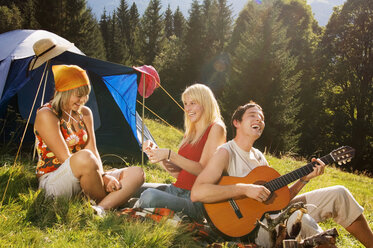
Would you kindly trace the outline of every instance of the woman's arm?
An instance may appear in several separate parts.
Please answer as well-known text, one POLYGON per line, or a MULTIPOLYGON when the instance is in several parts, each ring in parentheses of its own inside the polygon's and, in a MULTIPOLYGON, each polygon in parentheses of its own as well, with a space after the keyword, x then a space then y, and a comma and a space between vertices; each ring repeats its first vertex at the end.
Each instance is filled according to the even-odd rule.
MULTIPOLYGON (((190 160, 180 155, 175 152, 171 151, 170 156, 169 162, 179 167, 180 168, 185 170, 194 175, 198 175, 207 164, 207 163, 219 146, 225 142, 226 138, 226 134, 224 126, 220 123, 215 123, 211 128, 210 132, 207 139, 204 147, 202 153, 200 160, 198 162, 190 160)), ((149 158, 152 163, 156 163, 162 161, 167 161, 169 153, 169 149, 154 149, 149 152, 149 158)))
POLYGON ((37 112, 34 127, 35 129, 48 147, 55 155, 61 164, 68 158, 71 156, 69 150, 61 132, 60 127, 60 121, 54 113, 50 109, 46 108, 42 108, 37 112))

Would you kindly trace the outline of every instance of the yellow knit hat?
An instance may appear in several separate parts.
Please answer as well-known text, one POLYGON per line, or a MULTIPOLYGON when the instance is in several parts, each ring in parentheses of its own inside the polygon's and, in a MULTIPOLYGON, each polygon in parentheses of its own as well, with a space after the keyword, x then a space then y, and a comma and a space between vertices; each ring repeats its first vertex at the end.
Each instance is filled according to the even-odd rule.
POLYGON ((78 66, 74 65, 54 65, 53 64, 52 69, 54 76, 55 85, 56 91, 62 92, 77 88, 85 85, 89 85, 90 83, 89 79, 85 70, 84 70, 78 66))

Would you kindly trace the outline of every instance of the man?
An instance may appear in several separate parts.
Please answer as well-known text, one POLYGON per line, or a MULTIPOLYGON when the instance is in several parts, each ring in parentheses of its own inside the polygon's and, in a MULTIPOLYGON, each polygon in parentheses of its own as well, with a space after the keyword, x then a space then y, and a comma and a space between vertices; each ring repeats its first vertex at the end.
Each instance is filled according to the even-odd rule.
MULTIPOLYGON (((219 178, 224 175, 243 177, 249 174, 252 170, 258 166, 268 166, 268 163, 262 153, 253 147, 254 142, 260 137, 265 127, 264 116, 262 109, 258 104, 251 102, 243 106, 237 108, 232 117, 231 123, 235 130, 235 138, 221 146, 198 177, 192 189, 191 196, 192 201, 197 201, 205 203, 213 203, 241 197, 248 197, 264 203, 271 193, 267 188, 261 185, 239 183, 231 185, 218 185, 219 178)), ((297 196, 300 190, 313 178, 322 174, 324 170, 325 164, 320 160, 313 159, 316 163, 314 171, 295 182, 289 189, 291 202, 305 202, 309 215, 318 222, 322 221, 329 217, 333 217, 335 221, 344 227, 362 243, 367 247, 373 248, 373 234, 369 227, 365 218, 362 214, 363 209, 356 201, 348 190, 342 186, 337 186, 316 190, 297 196)), ((312 228, 312 218, 308 229, 303 230, 303 218, 301 233, 302 237, 310 236, 320 231, 319 226, 312 228)), ((261 228, 255 241, 259 245, 266 246, 266 242, 269 238, 265 235, 265 231, 261 228)))

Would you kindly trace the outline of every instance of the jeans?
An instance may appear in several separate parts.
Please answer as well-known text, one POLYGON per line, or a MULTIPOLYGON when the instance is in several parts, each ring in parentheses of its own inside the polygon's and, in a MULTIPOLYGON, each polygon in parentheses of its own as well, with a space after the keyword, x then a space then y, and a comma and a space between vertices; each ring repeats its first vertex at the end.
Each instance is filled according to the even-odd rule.
POLYGON ((202 210, 202 203, 198 202, 192 202, 190 199, 190 191, 176 187, 172 185, 167 185, 163 192, 157 189, 151 188, 146 189, 141 195, 139 199, 136 203, 134 207, 147 208, 167 208, 172 210, 177 213, 181 213, 188 216, 197 221, 202 221, 204 217, 202 210))

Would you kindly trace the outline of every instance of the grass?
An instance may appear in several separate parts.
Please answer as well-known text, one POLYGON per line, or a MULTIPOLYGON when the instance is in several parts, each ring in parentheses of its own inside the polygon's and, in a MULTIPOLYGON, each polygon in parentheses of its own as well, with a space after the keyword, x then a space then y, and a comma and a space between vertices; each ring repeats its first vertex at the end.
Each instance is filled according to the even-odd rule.
MULTIPOLYGON (((21 158, 19 163, 13 166, 14 157, 2 154, 0 158, 0 196, 2 197, 8 179, 11 173, 11 179, 7 193, 0 212, 0 247, 202 247, 203 245, 195 241, 189 232, 182 227, 174 227, 165 222, 160 224, 149 221, 140 221, 129 219, 124 216, 117 216, 115 212, 110 212, 105 218, 98 218, 90 208, 90 203, 82 197, 77 197, 71 200, 62 198, 52 201, 45 198, 43 192, 37 189, 37 181, 34 174, 35 164, 27 157, 21 158)), ((343 172, 334 167, 330 166, 322 177, 315 178, 304 188, 302 192, 333 185, 343 185, 347 187, 365 209, 365 214, 371 228, 373 227, 373 179, 363 175, 359 175, 343 172)), ((146 124, 156 139, 160 147, 167 147, 176 151, 182 135, 179 131, 166 127, 158 122, 146 119, 146 124)), ((307 161, 297 161, 289 157, 277 158, 268 155, 267 158, 270 164, 282 174, 289 172, 305 164, 307 161)), ((325 229, 336 227, 340 235, 337 241, 337 247, 364 247, 339 226, 332 221, 326 221, 320 225, 325 229)), ((156 165, 147 164, 143 166, 146 173, 146 181, 151 182, 174 182, 173 178, 156 165)))

